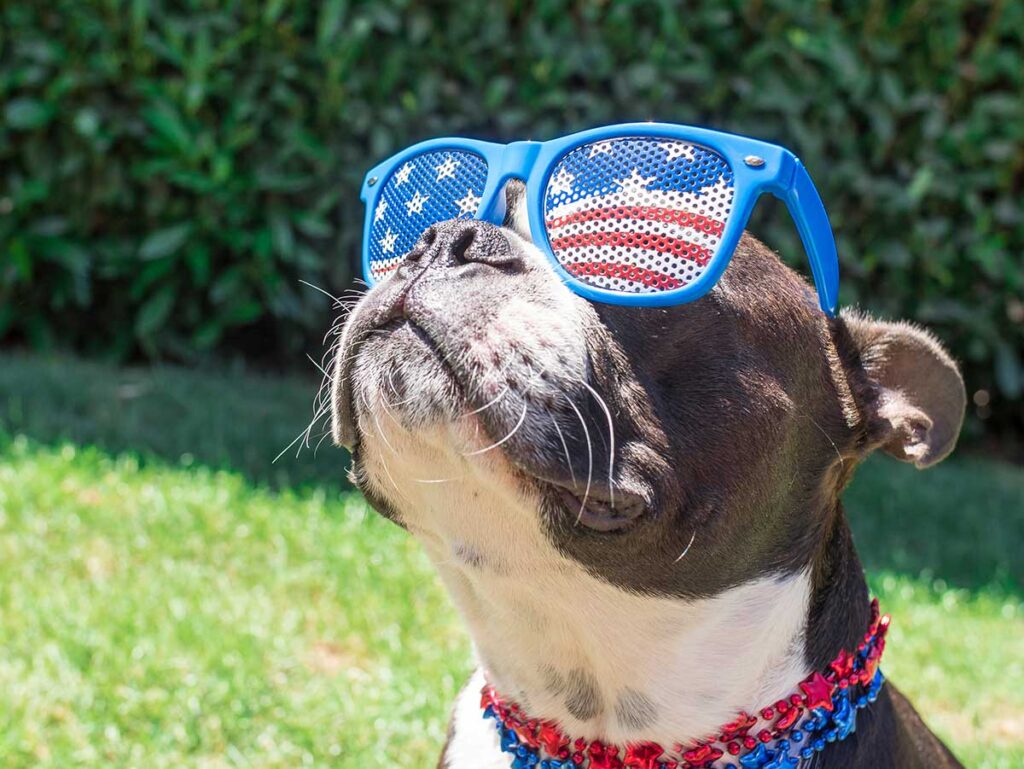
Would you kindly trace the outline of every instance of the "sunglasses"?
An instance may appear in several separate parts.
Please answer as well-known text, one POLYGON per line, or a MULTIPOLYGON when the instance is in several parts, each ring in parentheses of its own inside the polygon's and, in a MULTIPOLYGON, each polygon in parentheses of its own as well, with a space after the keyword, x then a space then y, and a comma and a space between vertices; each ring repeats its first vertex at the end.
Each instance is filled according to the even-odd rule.
POLYGON ((524 181, 531 238, 572 290, 594 301, 633 306, 667 306, 695 300, 708 292, 726 268, 758 198, 766 191, 785 201, 808 255, 822 311, 835 315, 838 290, 838 261, 833 236, 822 201, 803 165, 791 151, 769 143, 713 130, 669 124, 639 123, 596 128, 549 141, 499 144, 461 138, 432 139, 405 149, 367 172, 360 196, 367 206, 363 240, 363 274, 370 286, 390 276, 428 227, 452 219, 478 219, 501 225, 505 214, 504 184, 513 179, 524 181))

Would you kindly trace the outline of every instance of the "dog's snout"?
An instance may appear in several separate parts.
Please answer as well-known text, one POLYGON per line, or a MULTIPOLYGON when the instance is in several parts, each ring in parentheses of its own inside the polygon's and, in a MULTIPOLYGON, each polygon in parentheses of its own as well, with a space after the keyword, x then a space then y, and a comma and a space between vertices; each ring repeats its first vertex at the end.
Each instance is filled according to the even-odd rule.
POLYGON ((488 222, 472 220, 452 220, 433 225, 424 232, 419 243, 406 257, 407 262, 436 267, 456 267, 476 263, 505 268, 522 266, 522 259, 500 228, 488 222))

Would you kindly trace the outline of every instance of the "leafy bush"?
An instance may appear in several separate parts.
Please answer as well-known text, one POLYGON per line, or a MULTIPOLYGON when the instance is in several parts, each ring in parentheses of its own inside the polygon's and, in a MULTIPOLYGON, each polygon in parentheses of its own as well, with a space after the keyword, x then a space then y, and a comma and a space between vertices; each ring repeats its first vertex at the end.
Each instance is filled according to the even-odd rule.
MULTIPOLYGON (((650 118, 711 125, 784 143, 802 156, 820 186, 836 229, 843 265, 843 299, 885 315, 915 318, 937 330, 964 363, 980 417, 1019 431, 1024 370, 1024 212, 1024 5, 1017 3, 859 3, 843 9, 791 0, 713 3, 685 10, 670 2, 568 0, 474 4, 418 1, 183 0, 174 4, 143 0, 7 0, 0 15, 0 338, 113 354, 188 358, 233 350, 287 362, 317 344, 330 319, 328 302, 298 279, 339 291, 352 282, 360 229, 359 178, 369 163, 420 137, 462 133, 504 139, 549 137, 596 123, 650 118)), ((754 229, 797 265, 804 260, 795 234, 781 208, 766 206, 754 229)))

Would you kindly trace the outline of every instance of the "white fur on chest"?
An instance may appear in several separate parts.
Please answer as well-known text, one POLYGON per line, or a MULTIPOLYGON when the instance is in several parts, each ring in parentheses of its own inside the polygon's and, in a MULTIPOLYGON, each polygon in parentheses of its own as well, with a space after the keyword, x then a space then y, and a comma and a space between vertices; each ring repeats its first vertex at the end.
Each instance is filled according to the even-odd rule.
MULTIPOLYGON (((651 740, 667 745, 708 736, 743 709, 750 711, 778 700, 810 672, 805 662, 803 636, 809 592, 808 574, 761 578, 730 589, 710 599, 686 600, 637 595, 597 579, 555 549, 540 528, 536 504, 496 451, 480 456, 465 456, 476 440, 471 423, 412 434, 389 420, 387 442, 367 433, 367 461, 372 477, 422 543, 470 628, 476 651, 488 677, 503 695, 520 703, 531 716, 557 720, 569 735, 616 742, 651 740)), ((469 750, 480 741, 494 745, 491 722, 469 725, 480 717, 476 692, 469 692, 457 705, 456 738, 469 750)), ((651 568, 672 568, 672 564, 651 564, 651 568)))

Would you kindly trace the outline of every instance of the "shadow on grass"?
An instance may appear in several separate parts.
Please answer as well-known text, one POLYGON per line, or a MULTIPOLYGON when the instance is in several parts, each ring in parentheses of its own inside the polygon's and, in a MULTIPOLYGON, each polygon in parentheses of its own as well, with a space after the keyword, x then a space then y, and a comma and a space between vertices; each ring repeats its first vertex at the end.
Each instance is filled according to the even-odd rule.
POLYGON ((313 416, 313 399, 320 381, 310 378, 260 376, 244 369, 199 372, 170 366, 120 368, 65 356, 48 357, 3 352, 0 356, 0 429, 13 434, 22 433, 41 443, 71 442, 81 445, 93 445, 113 453, 130 452, 142 458, 156 457, 174 464, 197 464, 239 472, 252 482, 277 488, 315 483, 347 489, 348 454, 333 445, 328 435, 315 453, 313 449, 330 424, 320 420, 311 433, 309 446, 296 455, 297 443, 274 463, 274 459, 304 429, 313 416))
MULTIPOLYGON (((262 377, 245 371, 199 372, 170 367, 120 369, 72 358, 0 354, 0 429, 46 443, 66 441, 159 458, 176 464, 192 462, 237 471, 252 481, 274 487, 316 484, 342 488, 349 457, 326 439, 317 453, 305 448, 296 459, 294 447, 275 464, 272 459, 295 438, 312 416, 312 400, 319 382, 312 379, 262 377)), ((881 456, 863 465, 844 498, 866 568, 946 581, 947 586, 971 589, 993 588, 1019 598, 1024 597, 1024 468, 975 457, 958 457, 924 472, 881 456)), ((321 438, 320 429, 313 432, 313 445, 321 438)))

